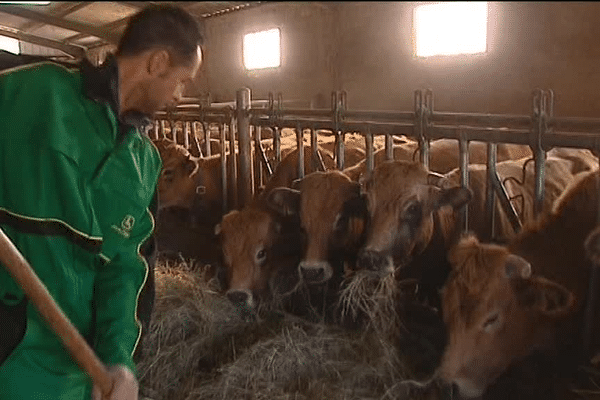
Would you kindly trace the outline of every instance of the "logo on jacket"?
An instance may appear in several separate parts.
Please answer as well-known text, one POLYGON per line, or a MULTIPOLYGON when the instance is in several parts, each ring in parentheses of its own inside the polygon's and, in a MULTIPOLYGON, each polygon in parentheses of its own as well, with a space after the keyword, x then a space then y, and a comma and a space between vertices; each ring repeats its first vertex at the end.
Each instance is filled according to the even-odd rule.
POLYGON ((135 222, 135 218, 134 217, 130 215, 126 215, 122 221, 119 228, 117 225, 112 225, 112 228, 120 234, 126 238, 129 238, 130 234, 131 231, 135 222))

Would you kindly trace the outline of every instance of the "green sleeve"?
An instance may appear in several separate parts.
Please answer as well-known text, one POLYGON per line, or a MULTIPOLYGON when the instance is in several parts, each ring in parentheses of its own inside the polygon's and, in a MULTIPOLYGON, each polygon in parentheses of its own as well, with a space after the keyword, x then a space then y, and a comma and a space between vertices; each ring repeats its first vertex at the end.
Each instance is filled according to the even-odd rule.
POLYGON ((106 365, 122 364, 127 366, 135 372, 135 365, 133 361, 133 354, 141 337, 141 324, 137 317, 138 297, 148 275, 148 265, 140 253, 140 247, 150 235, 153 229, 154 222, 148 210, 132 232, 127 246, 98 271, 94 289, 94 299, 96 310, 96 326, 95 349, 98 355, 106 365))

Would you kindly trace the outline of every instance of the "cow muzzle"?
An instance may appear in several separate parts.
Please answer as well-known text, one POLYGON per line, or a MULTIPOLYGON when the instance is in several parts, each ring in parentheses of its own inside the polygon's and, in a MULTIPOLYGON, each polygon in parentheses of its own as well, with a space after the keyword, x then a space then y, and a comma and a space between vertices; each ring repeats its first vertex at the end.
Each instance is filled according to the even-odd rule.
POLYGON ((302 280, 309 284, 321 284, 326 282, 330 280, 333 274, 332 268, 328 262, 323 261, 311 262, 304 261, 299 264, 299 272, 302 280))
POLYGON ((359 270, 363 270, 377 272, 382 278, 394 272, 394 265, 391 256, 387 256, 378 251, 368 250, 361 250, 358 255, 357 264, 359 270))
POLYGON ((227 291, 226 295, 229 300, 236 308, 240 312, 240 316, 243 320, 248 321, 252 321, 254 318, 254 301, 252 293, 248 290, 238 289, 232 289, 227 291))

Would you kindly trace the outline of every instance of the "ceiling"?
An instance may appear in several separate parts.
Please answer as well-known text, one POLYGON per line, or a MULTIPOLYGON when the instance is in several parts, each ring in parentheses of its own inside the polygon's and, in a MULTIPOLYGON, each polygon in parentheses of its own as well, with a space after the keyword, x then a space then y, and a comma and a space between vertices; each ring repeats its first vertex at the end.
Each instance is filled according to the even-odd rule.
POLYGON ((55 56, 66 55, 79 58, 92 50, 116 44, 130 16, 150 4, 174 4, 183 8, 198 18, 210 18, 265 3, 261 1, 252 2, 50 2, 46 5, 20 4, 26 2, 0 2, 0 35, 21 40, 21 49, 23 53, 55 56))

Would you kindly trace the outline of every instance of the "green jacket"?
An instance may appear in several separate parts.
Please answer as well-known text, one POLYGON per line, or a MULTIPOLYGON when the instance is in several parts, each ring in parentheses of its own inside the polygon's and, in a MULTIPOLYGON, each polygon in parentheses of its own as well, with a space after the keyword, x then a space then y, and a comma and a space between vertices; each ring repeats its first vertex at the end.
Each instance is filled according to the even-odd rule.
MULTIPOLYGON (((60 307, 106 365, 125 364, 135 371, 132 355, 140 339, 141 329, 136 310, 139 293, 148 275, 148 265, 140 253, 140 247, 154 230, 154 220, 148 209, 162 165, 158 151, 147 137, 130 125, 119 123, 116 113, 118 109, 116 88, 100 88, 106 101, 89 97, 85 75, 78 69, 70 70, 49 62, 13 69, 0 74, 0 226, 32 266, 60 307)), ((89 399, 90 381, 74 362, 60 341, 41 318, 30 303, 27 308, 27 328, 24 338, 0 367, 0 399, 89 399)), ((23 299, 23 293, 4 268, 0 265, 0 301, 15 305, 23 299)), ((115 80, 105 81, 110 86, 115 80)))

